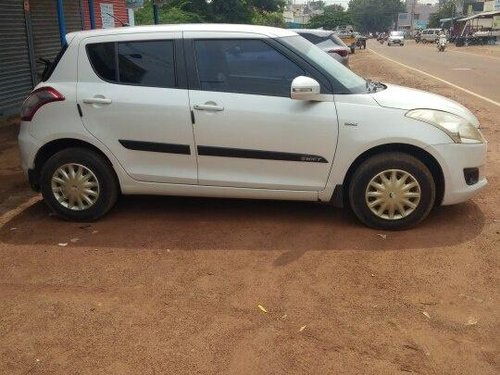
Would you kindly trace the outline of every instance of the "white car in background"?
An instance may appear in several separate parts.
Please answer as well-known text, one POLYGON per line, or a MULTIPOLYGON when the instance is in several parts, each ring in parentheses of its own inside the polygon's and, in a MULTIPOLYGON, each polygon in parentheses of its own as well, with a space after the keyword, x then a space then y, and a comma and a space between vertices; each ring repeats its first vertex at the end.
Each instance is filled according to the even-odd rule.
POLYGON ((389 34, 387 41, 387 45, 390 46, 395 45, 404 46, 404 32, 402 31, 391 31, 389 34))
POLYGON ((350 205, 359 220, 372 227, 390 229, 408 228, 422 221, 436 205, 448 205, 463 202, 481 190, 487 183, 484 173, 486 145, 475 116, 463 106, 447 98, 417 90, 365 80, 292 31, 259 26, 194 24, 190 25, 171 25, 86 31, 68 34, 66 45, 42 81, 24 102, 19 140, 23 167, 33 188, 42 192, 45 201, 59 216, 76 221, 96 220, 110 210, 120 194, 143 194, 298 200, 330 203, 337 206, 350 205))

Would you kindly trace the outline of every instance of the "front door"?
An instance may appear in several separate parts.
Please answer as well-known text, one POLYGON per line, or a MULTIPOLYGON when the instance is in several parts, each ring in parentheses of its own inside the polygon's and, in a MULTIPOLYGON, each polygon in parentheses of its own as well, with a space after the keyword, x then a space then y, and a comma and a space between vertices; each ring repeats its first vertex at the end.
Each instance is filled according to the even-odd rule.
POLYGON ((187 87, 179 71, 184 70, 181 43, 181 33, 167 32, 161 33, 88 37, 82 41, 79 50, 77 99, 82 111, 82 120, 88 131, 105 144, 116 157, 130 176, 141 181, 197 184, 197 167, 187 87))
POLYGON ((186 45, 191 46, 197 69, 196 89, 190 90, 190 102, 195 118, 194 130, 198 156, 198 177, 201 185, 307 191, 319 191, 325 187, 334 156, 338 133, 338 126, 334 102, 310 102, 290 99, 290 88, 292 80, 297 76, 308 75, 307 71, 276 48, 270 41, 263 39, 232 39, 221 36, 216 39, 197 39, 195 33, 185 33, 186 45))

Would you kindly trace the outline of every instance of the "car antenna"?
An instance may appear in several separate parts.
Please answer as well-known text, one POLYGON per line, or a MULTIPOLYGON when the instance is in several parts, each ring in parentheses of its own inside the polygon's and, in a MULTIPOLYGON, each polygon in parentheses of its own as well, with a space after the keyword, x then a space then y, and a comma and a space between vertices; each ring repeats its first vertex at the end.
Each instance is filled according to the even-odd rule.
POLYGON ((104 14, 106 14, 111 17, 115 20, 119 22, 122 25, 120 26, 126 27, 130 26, 129 24, 124 22, 119 18, 115 16, 114 15, 107 12, 104 14))

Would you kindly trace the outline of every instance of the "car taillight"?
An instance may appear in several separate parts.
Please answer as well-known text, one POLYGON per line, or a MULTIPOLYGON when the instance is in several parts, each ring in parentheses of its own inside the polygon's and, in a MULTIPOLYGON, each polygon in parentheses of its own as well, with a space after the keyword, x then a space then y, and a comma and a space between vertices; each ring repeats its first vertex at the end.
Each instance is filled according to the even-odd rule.
POLYGON ((336 53, 341 56, 344 57, 346 57, 348 54, 348 50, 342 49, 331 49, 333 50, 329 50, 328 53, 336 53))
POLYGON ((21 108, 21 121, 31 121, 36 112, 44 105, 56 101, 62 101, 66 98, 58 91, 51 87, 42 87, 33 91, 26 99, 23 104, 21 108))

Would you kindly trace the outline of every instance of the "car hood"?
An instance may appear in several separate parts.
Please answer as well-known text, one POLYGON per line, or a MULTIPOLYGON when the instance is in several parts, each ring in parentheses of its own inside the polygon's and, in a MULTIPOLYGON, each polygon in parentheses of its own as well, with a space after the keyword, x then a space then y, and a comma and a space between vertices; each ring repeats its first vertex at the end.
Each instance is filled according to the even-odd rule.
POLYGON ((401 39, 401 40, 405 37, 401 36, 389 36, 389 39, 401 39))
POLYGON ((383 90, 371 94, 374 99, 380 106, 385 107, 407 110, 416 109, 432 109, 449 112, 465 119, 476 127, 479 127, 479 122, 472 112, 462 105, 443 96, 419 90, 396 85, 386 84, 387 88, 383 90))

